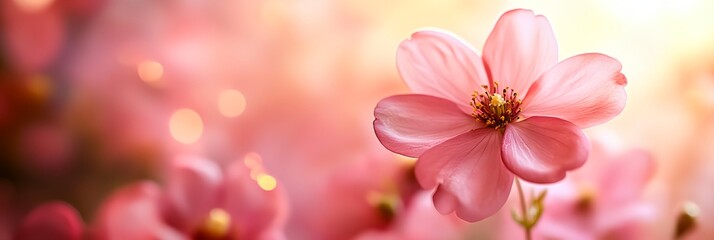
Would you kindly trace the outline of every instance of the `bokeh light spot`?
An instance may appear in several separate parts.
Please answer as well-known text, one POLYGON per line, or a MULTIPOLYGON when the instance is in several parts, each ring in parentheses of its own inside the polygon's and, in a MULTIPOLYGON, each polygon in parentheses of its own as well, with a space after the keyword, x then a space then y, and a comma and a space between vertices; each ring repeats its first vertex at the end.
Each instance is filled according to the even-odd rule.
POLYGON ((244 158, 244 164, 249 168, 253 168, 258 167, 261 165, 262 159, 260 155, 254 152, 252 152, 247 154, 246 154, 244 158))
POLYGON ((246 105, 246 100, 244 95, 240 92, 232 89, 228 89, 221 92, 218 99, 218 107, 221 114, 227 117, 235 117, 243 113, 245 109, 246 105))
POLYGON ((180 109, 172 114, 170 118, 169 125, 170 132, 173 138, 177 141, 186 144, 190 144, 195 142, 201 137, 203 130, 203 125, 201 117, 194 111, 190 109, 180 109))
POLYGON ((263 174, 259 176, 258 175, 257 182, 260 188, 266 191, 271 191, 275 189, 277 185, 277 181, 276 180, 273 176, 267 174, 263 174))
POLYGON ((155 61, 142 61, 138 66, 138 74, 140 78, 144 81, 149 82, 154 82, 158 80, 160 80, 163 75, 164 71, 163 66, 159 63, 155 61))
POLYGON ((15 4, 23 10, 27 12, 37 12, 43 10, 49 6, 54 1, 52 0, 14 0, 15 4))
POLYGON ((260 177, 261 176, 265 174, 265 170, 262 167, 262 165, 256 165, 258 166, 252 167, 250 169, 250 178, 257 181, 260 177))

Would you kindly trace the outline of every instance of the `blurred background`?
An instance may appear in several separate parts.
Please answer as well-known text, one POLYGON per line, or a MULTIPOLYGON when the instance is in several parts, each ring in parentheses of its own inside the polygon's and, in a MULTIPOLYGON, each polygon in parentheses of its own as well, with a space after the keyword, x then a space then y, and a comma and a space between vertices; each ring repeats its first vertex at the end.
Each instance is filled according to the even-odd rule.
MULTIPOLYGON (((381 185, 358 174, 348 178, 352 169, 373 170, 412 161, 392 154, 379 144, 372 129, 373 109, 380 98, 410 92, 396 71, 395 55, 398 44, 418 28, 439 27, 462 36, 480 51, 497 18, 512 8, 528 8, 549 18, 560 46, 560 59, 584 52, 602 52, 620 60, 628 80, 628 102, 624 112, 609 123, 586 130, 587 134, 615 136, 622 147, 649 150, 657 163, 655 175, 646 187, 643 198, 657 206, 658 216, 645 224, 650 236, 668 240, 672 233, 680 206, 685 200, 694 202, 700 207, 699 226, 688 236, 693 239, 714 239, 714 43, 714 2, 702 0, 663 1, 621 0, 556 1, 398 0, 237 0, 215 1, 180 0, 3 0, 0 4, 0 218, 0 239, 10 239, 18 221, 33 207, 51 200, 63 200, 76 208, 85 222, 91 223, 101 202, 120 186, 148 178, 161 183, 172 160, 180 154, 200 155, 223 165, 248 158, 259 159, 288 194, 290 212, 285 231, 290 239, 328 239, 341 239, 370 227, 355 216, 365 214, 350 207, 368 202, 366 196, 343 199, 324 194, 331 189, 367 189, 381 185)), ((479 223, 466 224, 459 236, 493 238, 513 205, 508 202, 500 214, 479 223)))

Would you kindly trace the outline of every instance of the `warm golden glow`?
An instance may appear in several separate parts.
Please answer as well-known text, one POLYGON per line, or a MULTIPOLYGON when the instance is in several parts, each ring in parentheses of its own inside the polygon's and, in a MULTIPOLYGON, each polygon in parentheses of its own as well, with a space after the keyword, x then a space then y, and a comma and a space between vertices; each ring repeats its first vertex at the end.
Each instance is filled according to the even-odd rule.
POLYGON ((182 143, 189 144, 196 142, 201 136, 203 131, 203 125, 201 117, 194 111, 190 109, 180 109, 172 114, 170 118, 169 125, 170 132, 173 138, 177 141, 182 143))
POLYGON ((228 89, 221 92, 218 98, 218 108, 220 112, 223 116, 230 117, 235 117, 243 113, 245 109, 246 105, 246 100, 244 95, 240 92, 232 89, 228 89))
POLYGON ((53 3, 53 0, 14 0, 15 3, 18 7, 27 12, 38 12, 45 9, 53 3))
POLYGON ((262 174, 257 177, 257 182, 260 188, 266 191, 271 191, 275 189, 277 185, 277 181, 276 180, 273 176, 266 174, 262 174))
POLYGON ((265 23, 270 26, 279 26, 286 22, 287 18, 290 13, 290 9, 288 5, 285 1, 275 0, 268 0, 264 2, 260 12, 261 14, 261 20, 265 23))
POLYGON ((159 63, 155 61, 143 61, 145 62, 141 62, 138 66, 138 74, 140 78, 144 81, 149 82, 154 82, 159 80, 162 78, 164 71, 163 66, 159 63))

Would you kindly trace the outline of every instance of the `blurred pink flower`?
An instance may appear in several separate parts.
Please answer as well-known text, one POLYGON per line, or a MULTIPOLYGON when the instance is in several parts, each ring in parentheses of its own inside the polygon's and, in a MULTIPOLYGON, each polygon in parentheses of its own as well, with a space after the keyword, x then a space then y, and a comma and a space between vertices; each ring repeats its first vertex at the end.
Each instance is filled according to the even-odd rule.
MULTIPOLYGON (((646 185, 652 178, 655 168, 655 163, 650 154, 644 150, 634 149, 622 152, 612 152, 594 145, 595 153, 591 154, 589 163, 564 181, 549 187, 545 203, 545 210, 540 220, 534 229, 533 236, 537 239, 572 239, 576 240, 613 239, 647 239, 646 234, 642 231, 645 223, 654 218, 656 213, 654 204, 645 201, 642 197, 646 185)), ((519 228, 513 221, 507 223, 511 230, 519 228)), ((522 231, 509 231, 509 234, 522 234, 522 231)))
POLYGON ((291 213, 290 232, 291 239, 351 239, 363 232, 375 229, 383 229, 393 224, 396 218, 403 214, 404 210, 410 203, 415 192, 420 190, 413 176, 413 165, 391 158, 369 157, 358 161, 347 162, 325 175, 320 177, 321 184, 300 189, 301 194, 293 194, 297 199, 309 198, 310 201, 290 202, 300 208, 291 213))
POLYGON ((414 33, 411 39, 401 43, 397 53, 397 66, 403 79, 415 94, 390 96, 376 105, 374 126, 377 137, 386 148, 400 154, 419 158, 416 167, 416 175, 422 187, 430 189, 435 187, 434 204, 440 213, 456 212, 459 217, 468 221, 479 221, 495 213, 505 202, 510 192, 514 175, 530 182, 543 183, 557 182, 565 177, 565 172, 579 167, 585 162, 589 149, 588 141, 581 129, 605 122, 620 113, 624 107, 626 98, 624 87, 627 81, 621 71, 621 64, 611 57, 596 53, 580 54, 557 63, 557 42, 547 19, 528 10, 517 9, 503 14, 485 44, 483 59, 467 44, 453 35, 436 31, 422 31, 414 33))
POLYGON ((401 214, 397 215, 392 224, 386 229, 376 229, 364 232, 355 239, 361 240, 397 240, 401 239, 420 240, 430 240, 459 239, 464 231, 465 223, 454 215, 440 215, 434 208, 434 206, 430 199, 428 191, 420 191, 413 197, 411 205, 406 207, 401 214))
POLYGON ((156 184, 149 182, 141 182, 121 189, 106 201, 99 212, 98 234, 101 239, 228 239, 284 239, 282 229, 287 216, 287 207, 281 187, 268 190, 264 190, 252 179, 248 169, 242 162, 235 162, 226 169, 225 173, 212 161, 195 157, 181 157, 175 164, 163 192, 156 184))
POLYGON ((41 240, 45 239, 68 240, 79 240, 83 239, 84 225, 77 211, 71 206, 62 202, 51 202, 39 206, 32 210, 24 219, 18 228, 14 239, 23 240, 41 240))

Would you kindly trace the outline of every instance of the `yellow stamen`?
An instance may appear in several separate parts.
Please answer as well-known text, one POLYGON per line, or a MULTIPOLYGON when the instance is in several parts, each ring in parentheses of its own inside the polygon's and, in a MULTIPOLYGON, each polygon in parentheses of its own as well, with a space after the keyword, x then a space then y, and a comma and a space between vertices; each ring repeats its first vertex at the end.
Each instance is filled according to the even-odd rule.
POLYGON ((229 232, 231 221, 231 217, 224 209, 216 208, 211 210, 203 225, 203 232, 212 239, 220 239, 226 236, 229 232))
POLYGON ((499 94, 496 93, 491 96, 490 106, 494 107, 498 107, 503 106, 506 102, 503 97, 499 94))

